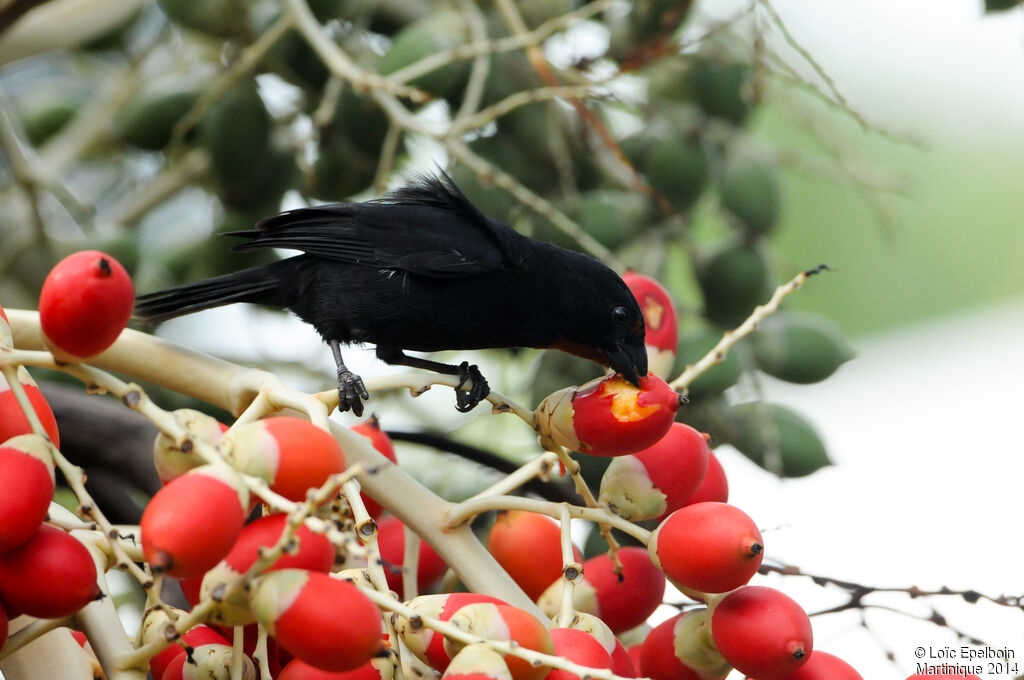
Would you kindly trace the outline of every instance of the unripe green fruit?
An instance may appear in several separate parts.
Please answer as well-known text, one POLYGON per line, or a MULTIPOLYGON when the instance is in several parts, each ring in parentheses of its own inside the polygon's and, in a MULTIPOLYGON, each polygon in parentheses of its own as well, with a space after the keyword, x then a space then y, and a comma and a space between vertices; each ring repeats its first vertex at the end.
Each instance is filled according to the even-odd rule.
POLYGON ((257 173, 270 154, 271 119, 252 79, 245 80, 226 93, 210 109, 200 127, 200 140, 210 155, 213 174, 222 186, 224 196, 232 203, 230 196, 243 192, 247 179, 257 173))
POLYGON ((985 11, 988 13, 1013 9, 1021 7, 1021 0, 985 0, 985 11))
POLYGON ((699 264, 697 277, 704 296, 705 306, 704 312, 707 319, 720 326, 730 328, 737 326, 748 317, 757 305, 765 302, 771 295, 769 267, 763 252, 755 247, 738 244, 717 251, 699 264))
POLYGON ((676 55, 657 60, 641 72, 648 78, 648 101, 667 101, 682 102, 692 100, 693 96, 691 80, 689 76, 692 59, 680 55, 676 55))
POLYGON ((157 4, 170 19, 187 28, 216 36, 227 37, 241 33, 244 29, 245 16, 243 12, 239 12, 239 5, 233 0, 206 0, 202 2, 191 0, 158 0, 157 4))
POLYGON ((759 367, 766 373, 787 382, 806 384, 818 382, 830 376, 844 363, 856 355, 836 323, 827 318, 807 312, 793 311, 779 313, 765 320, 752 339, 756 359, 759 367))
POLYGON ((748 230, 757 234, 769 234, 777 224, 781 203, 781 193, 775 168, 763 163, 749 159, 742 159, 730 164, 726 169, 719 188, 722 206, 731 214, 748 230))
POLYGON ((703 192, 707 184, 709 169, 709 158, 706 150, 699 139, 686 137, 674 128, 658 128, 660 132, 651 133, 643 143, 642 155, 637 161, 637 166, 646 176, 652 187, 666 198, 676 210, 685 212, 691 208, 703 192))
POLYGON ((736 125, 740 125, 745 121, 750 109, 750 104, 744 91, 750 76, 750 67, 746 64, 715 61, 710 59, 700 59, 695 62, 691 71, 691 80, 694 97, 704 112, 710 116, 723 119, 736 125))
MULTIPOLYGON (((467 38, 466 22, 459 13, 451 10, 444 10, 430 15, 406 27, 396 34, 390 48, 383 56, 378 65, 379 73, 389 75, 423 58, 464 43, 467 38)), ((435 95, 445 97, 452 96, 461 91, 469 74, 470 62, 462 60, 446 65, 412 80, 409 84, 435 95)))
MULTIPOLYGON (((689 385, 689 395, 691 399, 720 394, 738 381, 743 371, 742 347, 735 346, 723 357, 721 362, 714 365, 703 373, 689 385)), ((680 374, 687 366, 695 364, 717 345, 722 338, 722 332, 711 329, 702 329, 685 333, 680 337, 674 375, 680 374)))
POLYGON ((824 443, 808 421, 796 413, 780 405, 760 402, 749 402, 734 406, 731 410, 736 429, 729 438, 732 444, 755 463, 769 471, 785 477, 800 477, 808 475, 823 467, 831 464, 824 443))
POLYGON ((376 172, 377 160, 352 148, 351 144, 344 140, 333 140, 329 142, 322 141, 318 148, 319 155, 313 166, 313 175, 309 193, 319 199, 331 201, 342 201, 369 188, 373 182, 376 172))
POLYGON ((508 192, 492 183, 482 182, 474 171, 460 164, 452 170, 451 175, 454 182, 473 203, 485 214, 506 223, 511 222, 518 203, 508 192))
POLYGON ((174 127, 177 123, 195 104, 200 94, 200 84, 188 79, 176 77, 158 78, 147 84, 126 103, 116 122, 116 134, 124 141, 139 148, 150 150, 160 150, 170 141, 174 127))
POLYGON ((68 82, 62 78, 50 78, 32 86, 27 92, 20 93, 15 102, 15 109, 29 142, 36 147, 41 146, 52 137, 61 131, 74 117, 88 99, 88 92, 84 87, 68 82))
POLYGON ((639 193, 607 189, 597 189, 581 195, 577 218, 579 223, 588 234, 610 249, 616 248, 635 236, 644 226, 650 213, 650 204, 646 196, 639 193))

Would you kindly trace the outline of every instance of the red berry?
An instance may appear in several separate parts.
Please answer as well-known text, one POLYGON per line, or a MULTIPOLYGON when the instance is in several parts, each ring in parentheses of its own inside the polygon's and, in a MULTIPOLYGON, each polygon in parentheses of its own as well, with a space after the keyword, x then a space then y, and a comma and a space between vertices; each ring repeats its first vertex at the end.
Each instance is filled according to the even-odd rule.
MULTIPOLYGON (((208 644, 219 644, 230 647, 232 643, 208 626, 201 624, 183 633, 182 640, 188 645, 194 648, 208 644)), ((154 656, 150 661, 150 670, 155 680, 164 680, 168 666, 176 657, 185 655, 185 649, 177 644, 173 644, 154 656)))
MULTIPOLYGON (((525 511, 512 510, 499 513, 496 521, 489 531, 487 548, 501 566, 523 590, 530 599, 536 601, 548 586, 561 576, 563 566, 560 525, 545 516, 525 511)), ((574 548, 575 559, 582 562, 582 555, 579 550, 574 548)))
POLYGON ((185 578, 198 576, 218 563, 229 551, 242 530, 249 502, 248 493, 238 480, 234 480, 225 472, 212 466, 203 466, 173 480, 155 494, 145 509, 141 521, 141 540, 146 560, 172 577, 185 578))
POLYGON ((729 664, 741 672, 762 680, 782 680, 789 677, 805 663, 813 648, 813 635, 809 618, 798 604, 780 591, 760 586, 747 586, 729 593, 714 607, 711 622, 711 632, 716 648, 729 664))
POLYGON ((709 451, 707 469, 702 483, 690 498, 685 502, 684 506, 704 502, 727 502, 729 494, 728 489, 728 483, 724 469, 713 452, 709 451))
MULTIPOLYGON (((554 654, 570 661, 587 667, 610 670, 612 666, 612 658, 604 646, 588 633, 581 630, 569 628, 554 628, 550 632, 554 647, 554 654)), ((565 670, 554 668, 547 674, 547 680, 581 680, 580 676, 565 670)))
MULTIPOLYGON (((0 372, 0 443, 21 434, 32 434, 33 430, 27 418, 4 375, 0 372)), ((56 420, 48 403, 25 368, 19 367, 18 378, 33 409, 36 413, 47 435, 58 450, 60 443, 56 420)))
POLYGON ((713 651, 701 659, 702 670, 704 674, 682 660, 677 652, 681 632, 685 634, 688 622, 699 619, 706 610, 700 609, 682 613, 664 621, 650 631, 640 647, 637 668, 641 675, 656 680, 704 680, 709 677, 725 677, 729 670, 720 657, 716 658, 713 651))
POLYGON ((634 454, 615 458, 603 474, 600 489, 600 501, 608 505, 613 512, 631 521, 663 517, 683 506, 699 487, 705 476, 710 450, 703 435, 691 427, 681 423, 673 423, 667 433, 657 443, 634 454))
POLYGON ((537 430, 543 440, 549 437, 555 444, 591 455, 609 457, 633 453, 656 443, 668 430, 680 405, 679 395, 660 378, 650 373, 641 379, 639 389, 618 375, 612 375, 590 381, 582 386, 567 388, 549 395, 537 408, 537 430))
MULTIPOLYGON (((644 622, 662 602, 666 583, 664 574, 655 567, 645 549, 637 547, 627 547, 619 550, 618 555, 623 567, 621 575, 615 573, 613 563, 606 553, 583 562, 584 580, 574 588, 574 605, 576 610, 597 615, 616 634, 635 627, 644 622)), ((553 617, 559 610, 561 600, 562 580, 558 579, 545 591, 538 603, 544 613, 553 617)))
POLYGON ((114 258, 98 251, 81 251, 68 256, 56 264, 45 280, 40 295, 39 305, 40 323, 46 342, 56 358, 66 361, 75 361, 97 355, 112 345, 129 321, 134 301, 134 289, 128 273, 114 258))
POLYGON ((341 448, 329 433, 305 420, 292 417, 272 417, 240 425, 224 433, 219 446, 241 471, 266 479, 272 490, 293 501, 305 501, 308 489, 321 487, 330 475, 342 472, 345 468, 345 459, 341 448))
MULTIPOLYGON (((258 560, 260 548, 270 547, 277 543, 285 528, 287 516, 283 514, 274 514, 256 520, 246 525, 225 557, 203 577, 200 597, 211 596, 217 588, 233 581, 247 570, 258 560)), ((325 536, 315 533, 303 524, 294 535, 299 545, 293 554, 283 553, 266 571, 294 568, 328 573, 334 563, 335 549, 325 536)), ((241 625, 253 622, 254 618, 249 610, 247 598, 244 592, 239 592, 235 596, 222 598, 212 615, 212 620, 221 625, 241 625)))
MULTIPOLYGON (((463 606, 448 621, 456 627, 469 633, 483 638, 515 642, 520 647, 548 654, 554 654, 552 638, 549 632, 540 621, 532 615, 511 605, 486 603, 476 603, 463 606)), ((526 660, 509 655, 504 655, 504 660, 514 680, 540 680, 546 676, 549 669, 545 667, 534 667, 526 660)), ((464 645, 448 638, 444 644, 449 656, 454 656, 464 645)))
POLYGON ((34 434, 25 434, 9 439, 0 446, 0 553, 9 551, 30 540, 46 517, 54 491, 54 464, 52 454, 52 445, 42 437, 34 434))
POLYGON ((293 569, 286 569, 265 574, 256 581, 251 596, 251 606, 258 619, 283 648, 296 657, 322 670, 339 671, 353 670, 365 664, 379 652, 382 646, 382 619, 377 608, 356 586, 322 573, 293 569))
POLYGON ((0 556, 0 597, 7 611, 16 611, 40 618, 58 618, 71 615, 100 596, 95 563, 85 546, 65 531, 43 524, 29 541, 17 548, 0 556))
MULTIPOLYGON (((2 602, 0 602, 0 649, 2 649, 8 636, 9 630, 9 621, 2 602)), ((1 308, 0 312, 2 312, 1 308)))
POLYGON ((674 365, 678 341, 678 325, 674 303, 668 292, 660 283, 649 277, 630 271, 624 274, 622 278, 633 293, 642 311, 645 323, 645 341, 648 357, 648 364, 652 373, 667 378, 674 365))
POLYGON ((692 590, 709 593, 727 592, 747 583, 757 571, 763 558, 763 539, 754 521, 741 510, 728 504, 708 502, 687 506, 673 513, 656 528, 649 539, 648 547, 651 558, 671 579, 692 590))
MULTIPOLYGON (((189 654, 182 653, 173 657, 168 664, 160 680, 209 680, 213 678, 227 678, 232 665, 234 652, 231 646, 219 643, 212 643, 195 646, 189 654)), ((242 678, 256 678, 255 667, 251 659, 243 654, 242 663, 242 678)))
MULTIPOLYGON (((438 671, 444 671, 452 660, 445 647, 443 636, 424 626, 414 626, 407 618, 399 617, 396 623, 396 630, 408 648, 422 661, 438 671)), ((486 595, 474 593, 453 593, 449 594, 422 595, 411 600, 408 605, 417 615, 447 621, 460 609, 464 606, 475 603, 506 604, 499 599, 486 595)))
POLYGON ((640 670, 640 664, 642 652, 642 644, 635 644, 626 648, 627 653, 635 671, 634 674, 627 677, 643 677, 640 670))
MULTIPOLYGON (((397 517, 389 516, 378 520, 377 540, 381 558, 384 562, 384 570, 388 583, 388 587, 398 593, 399 597, 403 596, 402 576, 405 542, 405 527, 397 517)), ((435 583, 447 572, 448 566, 427 542, 421 540, 417 564, 417 590, 425 590, 435 583)))
POLYGON ((863 678, 854 668, 838 657, 820 650, 814 650, 807 661, 797 670, 786 678, 788 680, 863 680, 863 678))
POLYGON ((618 376, 611 376, 582 386, 572 399, 575 431, 580 443, 578 450, 591 455, 614 456, 636 452, 654 444, 666 434, 680 405, 679 396, 660 378, 652 374, 640 379, 639 389, 618 376))
POLYGON ((633 663, 627 651, 621 642, 601 619, 591 614, 577 611, 573 617, 571 627, 585 632, 597 640, 610 655, 612 662, 612 672, 622 677, 637 677, 633 663))
POLYGON ((296 657, 288 663, 277 676, 277 680, 391 680, 394 674, 393 663, 387 659, 374 659, 352 670, 346 671, 327 671, 319 669, 296 657))
MULTIPOLYGON (((350 428, 356 432, 370 439, 374 448, 393 463, 398 463, 391 438, 380 428, 379 422, 374 416, 368 420, 350 428)), ((363 503, 369 515, 374 518, 379 517, 383 510, 382 506, 364 493, 360 493, 363 503)))

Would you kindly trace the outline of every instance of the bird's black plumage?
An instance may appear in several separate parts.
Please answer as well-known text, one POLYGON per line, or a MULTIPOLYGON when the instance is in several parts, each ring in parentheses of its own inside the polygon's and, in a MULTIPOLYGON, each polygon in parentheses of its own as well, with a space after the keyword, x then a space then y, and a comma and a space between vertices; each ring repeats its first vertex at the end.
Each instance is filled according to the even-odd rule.
POLYGON ((339 366, 340 408, 361 413, 365 391, 360 380, 342 364, 339 343, 374 342, 381 360, 459 375, 472 383, 468 396, 459 393, 460 411, 469 409, 487 395, 486 383, 475 368, 464 363, 458 367, 406 356, 402 350, 430 351, 512 347, 557 348, 608 365, 634 383, 648 372, 642 315, 634 297, 617 273, 591 257, 523 236, 511 228, 481 213, 447 177, 422 177, 387 198, 363 203, 325 205, 288 211, 259 222, 255 229, 231 233, 246 240, 234 250, 277 248, 297 250, 302 254, 265 265, 138 297, 134 313, 142 319, 161 320, 233 302, 248 302, 288 308, 309 324, 332 346, 339 366))

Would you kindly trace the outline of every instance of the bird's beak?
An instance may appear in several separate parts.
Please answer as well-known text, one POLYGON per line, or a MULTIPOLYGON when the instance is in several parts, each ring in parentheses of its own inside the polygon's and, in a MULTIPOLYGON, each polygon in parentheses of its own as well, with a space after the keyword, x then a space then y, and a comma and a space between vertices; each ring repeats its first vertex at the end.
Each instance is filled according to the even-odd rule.
POLYGON ((648 373, 646 347, 642 344, 638 347, 625 347, 621 345, 616 345, 614 350, 609 355, 610 367, 635 386, 639 387, 639 379, 648 373))

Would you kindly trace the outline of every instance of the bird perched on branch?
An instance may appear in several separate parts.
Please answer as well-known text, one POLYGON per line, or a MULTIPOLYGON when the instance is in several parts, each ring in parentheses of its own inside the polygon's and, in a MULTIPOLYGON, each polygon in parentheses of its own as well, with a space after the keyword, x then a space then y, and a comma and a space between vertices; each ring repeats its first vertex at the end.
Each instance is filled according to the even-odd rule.
POLYGON ((463 362, 457 366, 407 355, 404 350, 423 351, 524 347, 559 349, 610 367, 635 385, 647 372, 643 316, 633 295, 616 272, 591 257, 527 237, 482 213, 446 176, 421 176, 386 198, 362 203, 324 205, 288 211, 259 222, 254 229, 229 233, 247 240, 233 247, 238 251, 272 248, 298 250, 301 254, 257 267, 140 296, 134 310, 138 318, 157 321, 239 301, 287 308, 315 328, 332 350, 337 366, 339 409, 361 415, 368 394, 361 378, 344 366, 341 343, 372 342, 381 361, 458 376, 457 409, 467 412, 488 395, 489 387, 476 366, 463 362))

